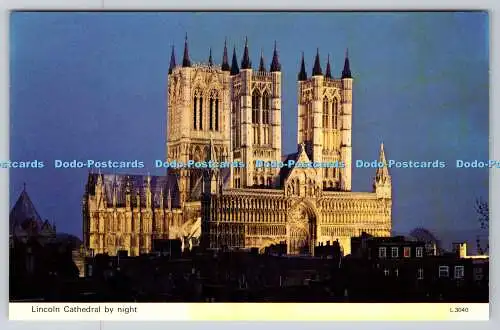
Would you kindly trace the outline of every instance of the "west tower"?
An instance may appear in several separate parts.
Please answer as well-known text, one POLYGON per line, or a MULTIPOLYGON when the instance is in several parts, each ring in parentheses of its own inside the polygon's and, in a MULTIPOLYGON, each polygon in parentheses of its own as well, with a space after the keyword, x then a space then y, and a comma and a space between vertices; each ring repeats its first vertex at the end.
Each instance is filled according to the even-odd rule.
POLYGON ((298 144, 304 144, 309 158, 315 162, 343 162, 344 167, 335 168, 322 167, 323 190, 332 190, 351 191, 351 176, 352 148, 351 144, 352 108, 352 84, 353 80, 351 75, 349 61, 347 52, 341 78, 336 78, 332 76, 330 57, 328 56, 325 75, 323 73, 320 61, 319 48, 315 57, 311 78, 307 76, 305 61, 302 54, 301 66, 298 76, 298 144))
MULTIPOLYGON (((224 47, 221 65, 214 65, 211 49, 209 53, 208 63, 197 64, 191 63, 188 46, 188 41, 186 35, 182 64, 177 66, 173 47, 168 77, 167 146, 167 160, 187 163, 189 161, 205 161, 213 158, 219 161, 230 160, 230 76, 226 43, 224 47)), ((181 203, 199 199, 203 183, 201 169, 191 168, 176 170, 178 177, 181 203)))

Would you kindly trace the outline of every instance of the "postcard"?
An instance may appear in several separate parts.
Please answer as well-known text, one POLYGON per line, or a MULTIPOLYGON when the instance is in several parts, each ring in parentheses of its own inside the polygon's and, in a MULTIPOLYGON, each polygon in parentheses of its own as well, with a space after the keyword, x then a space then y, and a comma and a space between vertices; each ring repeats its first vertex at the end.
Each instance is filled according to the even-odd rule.
POLYGON ((10 17, 10 158, 0 161, 10 178, 10 319, 128 319, 132 320, 201 319, 343 319, 488 319, 489 285, 489 173, 500 166, 500 160, 489 159, 489 21, 487 12, 70 12, 12 11, 10 17), (237 303, 249 304, 244 313, 237 303))

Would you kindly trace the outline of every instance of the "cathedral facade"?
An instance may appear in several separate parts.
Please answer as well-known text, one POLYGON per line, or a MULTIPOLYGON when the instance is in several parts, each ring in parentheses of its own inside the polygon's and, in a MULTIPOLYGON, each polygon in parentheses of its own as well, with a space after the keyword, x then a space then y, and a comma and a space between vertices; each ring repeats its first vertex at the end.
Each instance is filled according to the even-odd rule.
MULTIPOLYGON (((265 65, 262 54, 258 66, 253 69, 247 41, 240 63, 234 48, 230 64, 226 43, 224 47, 221 66, 214 64, 211 51, 207 64, 191 63, 186 37, 182 62, 178 65, 172 48, 168 79, 168 92, 166 161, 187 164, 168 171, 167 175, 161 177, 101 174, 89 174, 83 202, 84 240, 87 248, 95 253, 115 254, 119 250, 127 250, 132 256, 151 251, 153 239, 180 239, 187 244, 200 244, 206 248, 264 248, 273 244, 286 243, 288 254, 312 254, 316 245, 338 240, 345 254, 350 253, 350 238, 364 232, 377 236, 391 236, 391 178, 386 167, 376 169, 372 192, 351 192, 352 166, 352 77, 347 53, 341 77, 333 78, 329 58, 323 73, 317 51, 311 77, 308 77, 303 56, 298 77, 298 118, 297 153, 282 156, 281 125, 282 112, 281 69, 276 44, 269 69, 265 65), (212 167, 196 166, 211 161, 212 167)), ((380 161, 385 163, 384 149, 381 145, 380 161)))

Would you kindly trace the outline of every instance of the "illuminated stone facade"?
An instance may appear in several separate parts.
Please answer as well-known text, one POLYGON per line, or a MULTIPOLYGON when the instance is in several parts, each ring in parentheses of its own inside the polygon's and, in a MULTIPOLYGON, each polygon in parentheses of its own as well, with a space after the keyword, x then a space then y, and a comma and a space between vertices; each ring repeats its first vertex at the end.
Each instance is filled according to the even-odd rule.
MULTIPOLYGON (((298 152, 282 157, 281 124, 281 71, 276 44, 269 70, 265 67, 262 55, 257 69, 253 70, 246 42, 240 68, 234 48, 231 66, 225 44, 221 65, 214 65, 211 52, 207 64, 191 64, 186 38, 182 63, 177 66, 173 48, 168 77, 167 162, 211 161, 245 165, 218 169, 201 169, 187 168, 171 170, 166 177, 90 174, 83 203, 84 237, 87 248, 97 253, 115 253, 122 248, 132 255, 150 251, 153 238, 181 238, 185 244, 200 244, 208 248, 228 247, 241 248, 256 247, 262 250, 271 244, 286 242, 289 254, 310 254, 315 245, 338 239, 346 255, 350 251, 350 237, 366 232, 376 236, 389 236, 391 231, 391 179, 386 167, 377 169, 373 192, 351 192, 352 78, 347 54, 341 78, 333 78, 329 59, 324 75, 319 60, 319 51, 315 60, 312 77, 308 78, 303 57, 298 78, 298 152), (255 167, 256 161, 337 162, 346 166, 325 168, 279 167, 255 167)), ((382 145, 379 160, 386 161, 382 145)))

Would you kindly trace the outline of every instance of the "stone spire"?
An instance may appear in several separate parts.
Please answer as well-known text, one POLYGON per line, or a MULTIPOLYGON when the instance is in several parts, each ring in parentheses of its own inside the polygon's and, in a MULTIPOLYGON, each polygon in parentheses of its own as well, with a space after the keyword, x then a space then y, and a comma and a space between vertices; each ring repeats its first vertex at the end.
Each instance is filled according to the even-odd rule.
POLYGON ((276 40, 275 42, 273 56, 272 62, 271 63, 270 72, 277 72, 281 71, 281 67, 278 56, 277 49, 276 40))
POLYGON ((319 48, 317 49, 317 53, 316 55, 313 69, 312 74, 312 76, 318 76, 322 75, 322 69, 320 63, 319 48))
POLYGON ((373 189, 376 194, 378 198, 390 199, 392 195, 392 187, 391 178, 389 174, 388 167, 386 160, 383 142, 380 148, 379 160, 378 161, 379 163, 377 167, 376 173, 373 184, 373 189))
POLYGON ((210 47, 209 53, 209 57, 208 62, 209 66, 213 66, 212 51, 212 50, 210 47))
POLYGON ((239 74, 239 70, 235 46, 233 49, 232 63, 230 71, 231 75, 235 75, 239 74))
POLYGON ((377 168, 376 173, 375 182, 378 183, 383 183, 390 182, 390 176, 388 171, 386 158, 385 156, 384 145, 385 144, 381 143, 378 163, 379 161, 379 165, 377 168), (380 166, 381 164, 385 164, 382 166, 380 166))
POLYGON ((189 56, 188 43, 188 39, 187 34, 186 32, 185 40, 184 53, 183 58, 183 62, 182 66, 185 67, 190 67, 191 65, 190 59, 189 56))
POLYGON ((347 48, 345 58, 344 67, 342 73, 342 79, 351 78, 352 78, 351 73, 349 59, 348 54, 348 50, 347 48))
POLYGON ((266 71, 265 67, 264 62, 263 50, 261 50, 261 54, 260 59, 259 70, 257 71, 264 72, 266 71))
POLYGON ((303 81, 307 80, 307 75, 305 67, 304 52, 302 52, 302 56, 301 65, 300 71, 298 75, 298 79, 299 81, 303 81))
POLYGON ((332 79, 331 69, 330 60, 330 54, 328 54, 327 64, 326 69, 325 77, 331 79, 332 79))
POLYGON ((175 49, 173 45, 172 44, 171 56, 169 69, 168 73, 171 74, 176 65, 175 54, 175 49))
POLYGON ((251 69, 252 66, 251 61, 249 57, 248 42, 248 38, 245 39, 245 44, 243 57, 241 63, 241 69, 251 69))
POLYGON ((225 40, 224 45, 223 57, 222 58, 222 63, 221 67, 222 71, 230 71, 230 68, 228 59, 227 44, 227 40, 225 40))

